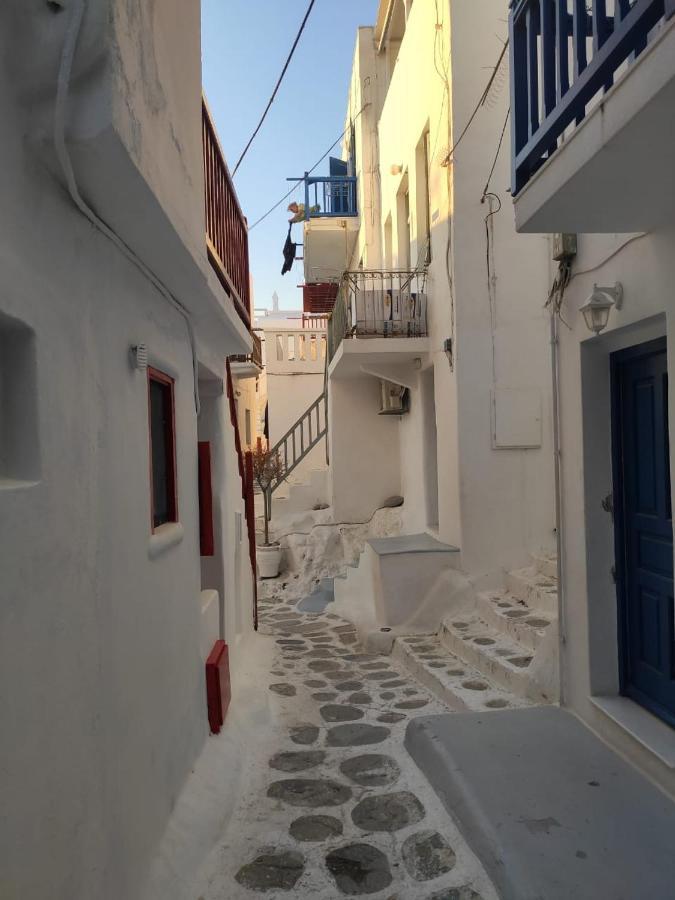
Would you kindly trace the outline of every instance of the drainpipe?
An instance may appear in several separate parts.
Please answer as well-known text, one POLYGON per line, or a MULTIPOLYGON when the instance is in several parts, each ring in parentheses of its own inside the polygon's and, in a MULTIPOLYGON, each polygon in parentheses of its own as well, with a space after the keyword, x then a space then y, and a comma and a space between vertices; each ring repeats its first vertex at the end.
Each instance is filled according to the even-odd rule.
POLYGON ((557 555, 558 603, 558 658, 559 680, 559 699, 562 707, 564 700, 564 674, 563 653, 566 643, 566 632, 563 566, 564 551, 563 518, 563 505, 561 459, 560 383, 559 344, 559 320, 554 310, 550 317, 550 333, 551 355, 553 432, 554 454, 555 508, 557 555))

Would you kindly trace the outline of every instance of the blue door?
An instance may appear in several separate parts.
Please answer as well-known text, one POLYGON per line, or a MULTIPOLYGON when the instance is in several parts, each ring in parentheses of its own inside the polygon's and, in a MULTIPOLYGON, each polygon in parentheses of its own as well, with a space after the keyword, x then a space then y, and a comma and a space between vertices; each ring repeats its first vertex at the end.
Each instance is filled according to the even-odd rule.
MULTIPOLYGON (((345 183, 332 183, 330 192, 331 198, 331 212, 334 214, 347 214, 350 212, 349 207, 349 186, 345 183)), ((332 177, 346 177, 348 173, 348 162, 329 156, 329 175, 332 177)))
POLYGON ((668 382, 666 340, 662 339, 612 354, 613 385, 614 478, 617 585, 619 605, 621 677, 622 692, 675 726, 675 636, 673 574, 673 542, 668 425, 668 382))

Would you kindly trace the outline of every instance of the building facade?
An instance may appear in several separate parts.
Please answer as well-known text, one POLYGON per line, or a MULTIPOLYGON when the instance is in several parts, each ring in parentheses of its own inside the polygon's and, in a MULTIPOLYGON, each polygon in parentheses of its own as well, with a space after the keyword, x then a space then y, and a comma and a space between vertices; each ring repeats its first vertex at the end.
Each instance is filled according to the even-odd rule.
POLYGON ((241 488, 224 380, 226 356, 251 352, 246 229, 201 92, 200 5, 171 2, 154 11, 140 3, 6 3, 0 12, 3 76, 0 80, 2 211, 0 215, 0 521, 2 569, 0 628, 2 819, 0 842, 0 894, 7 898, 136 898, 184 781, 208 737, 203 661, 217 637, 225 637, 235 658, 239 641, 252 627, 253 593, 241 488), (211 202, 215 189, 228 197, 226 213, 211 202), (223 213, 235 238, 225 243, 223 213))
POLYGON ((640 767, 671 795, 675 792, 675 643, 673 639, 672 450, 673 395, 668 390, 668 374, 673 366, 673 241, 675 236, 673 156, 675 133, 672 111, 675 94, 675 21, 673 4, 646 0, 632 4, 587 4, 588 9, 565 17, 532 18, 532 3, 511 3, 512 105, 513 116, 512 173, 516 223, 521 233, 542 232, 557 236, 552 243, 559 258, 556 287, 559 412, 562 636, 563 701, 609 744, 640 767), (544 76, 536 75, 527 62, 527 44, 541 41, 544 76))

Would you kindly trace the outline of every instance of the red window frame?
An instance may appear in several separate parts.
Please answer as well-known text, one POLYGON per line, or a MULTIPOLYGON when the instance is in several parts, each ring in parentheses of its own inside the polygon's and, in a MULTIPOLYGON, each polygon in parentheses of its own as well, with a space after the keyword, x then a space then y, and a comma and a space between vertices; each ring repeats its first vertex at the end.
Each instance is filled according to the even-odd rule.
POLYGON ((150 517, 151 529, 153 533, 164 524, 178 522, 176 449, 175 404, 174 379, 163 372, 152 367, 148 367, 148 429, 149 451, 150 485, 150 517), (152 429, 152 410, 151 387, 153 382, 163 385, 168 390, 170 409, 170 413, 165 422, 165 437, 168 513, 168 517, 166 522, 155 525, 153 462, 152 429))

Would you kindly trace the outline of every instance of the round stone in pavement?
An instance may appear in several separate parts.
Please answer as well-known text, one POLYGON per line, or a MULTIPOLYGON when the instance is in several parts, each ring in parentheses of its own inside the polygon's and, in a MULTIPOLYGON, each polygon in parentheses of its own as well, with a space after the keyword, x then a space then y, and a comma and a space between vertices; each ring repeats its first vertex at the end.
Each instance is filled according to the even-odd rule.
POLYGON ((340 765, 340 772, 349 779, 364 787, 379 787, 392 784, 400 777, 400 769, 395 760, 388 756, 380 754, 364 754, 343 761, 340 765))
POLYGON ((339 668, 340 664, 337 660, 314 660, 308 663, 308 667, 314 671, 327 672, 339 668))
POLYGON ((304 682, 306 686, 315 689, 323 688, 327 686, 327 684, 324 680, 312 679, 304 682))
POLYGON ((365 670, 375 670, 388 669, 389 665, 385 662, 375 662, 371 663, 366 663, 361 667, 365 670))
POLYGON ((382 714, 377 717, 377 721, 390 724, 394 724, 403 720, 407 718, 405 714, 401 713, 388 712, 382 714))
POLYGON ((309 658, 328 658, 332 656, 330 649, 323 647, 319 647, 308 651, 305 655, 309 658))
POLYGON ((299 841, 310 842, 320 842, 343 834, 343 826, 341 821, 334 817, 326 815, 309 815, 297 818, 291 824, 289 830, 292 837, 299 841))
POLYGON ((317 726, 309 724, 303 724, 291 727, 290 732, 291 739, 294 743, 302 745, 309 745, 314 743, 317 739, 319 733, 319 729, 317 726))
POLYGON ((406 685, 408 682, 404 679, 396 679, 390 681, 388 680, 381 683, 380 687, 386 687, 387 689, 392 688, 400 687, 406 685))
POLYGON ((428 701, 425 699, 419 699, 417 700, 409 700, 400 702, 395 704, 396 709, 416 709, 421 708, 427 705, 428 701))
POLYGON ((331 691, 323 691, 317 692, 311 695, 313 699, 323 703, 326 703, 336 699, 339 695, 335 692, 331 691))
POLYGON ((361 705, 369 705, 372 701, 371 696, 365 692, 361 691, 351 694, 347 699, 347 701, 352 704, 361 705))
POLYGON ((326 755, 324 751, 316 750, 308 750, 306 751, 291 751, 279 752, 272 757, 269 762, 269 766, 280 771, 292 773, 304 771, 315 767, 321 764, 325 759, 326 755))
POLYGON ((354 680, 342 682, 335 685, 336 689, 340 691, 356 691, 360 690, 363 686, 362 682, 354 680))
POLYGON ((363 710, 353 706, 336 704, 326 704, 320 708, 320 714, 325 721, 332 722, 339 722, 354 721, 363 718, 364 714, 363 710))
POLYGON ((345 724, 334 726, 327 731, 327 746, 339 747, 358 746, 383 742, 391 734, 390 729, 382 726, 375 726, 367 724, 345 724))
POLYGON ((366 831, 373 832, 394 832, 421 821, 425 814, 423 806, 414 794, 405 791, 373 796, 364 798, 352 810, 352 820, 357 826, 366 831))
POLYGON ((411 835, 405 840, 402 846, 402 855, 405 866, 410 876, 418 881, 427 881, 438 877, 452 870, 456 863, 456 855, 452 848, 438 832, 432 831, 422 831, 411 835))
POLYGON ((458 887, 446 888, 430 895, 428 900, 483 900, 482 896, 467 885, 458 887))
POLYGON ((291 697, 296 695, 296 689, 294 685, 287 683, 276 683, 270 685, 269 688, 272 691, 282 696, 291 697))
POLYGON ((391 691, 385 691, 380 694, 380 698, 384 700, 390 700, 395 698, 396 696, 395 692, 391 691))
POLYGON ((261 854, 252 861, 240 868, 235 877, 238 882, 245 887, 258 892, 272 890, 292 890, 303 873, 304 869, 304 860, 302 855, 295 851, 282 851, 261 854))
POLYGON ((338 806, 348 801, 352 795, 351 788, 328 779, 311 779, 299 778, 273 782, 268 789, 267 796, 273 799, 279 799, 293 806, 308 807, 321 807, 338 806))
POLYGON ((329 680, 336 682, 340 682, 344 680, 349 674, 349 673, 343 670, 331 671, 333 670, 324 672, 324 676, 329 680))
POLYGON ((333 851, 326 856, 326 865, 334 879, 338 888, 343 894, 351 896, 372 894, 383 890, 391 884, 392 878, 387 857, 378 849, 366 844, 354 843, 333 851))
POLYGON ((363 678, 366 680, 385 681, 394 677, 397 673, 390 670, 377 670, 379 671, 368 672, 364 673, 363 678))

